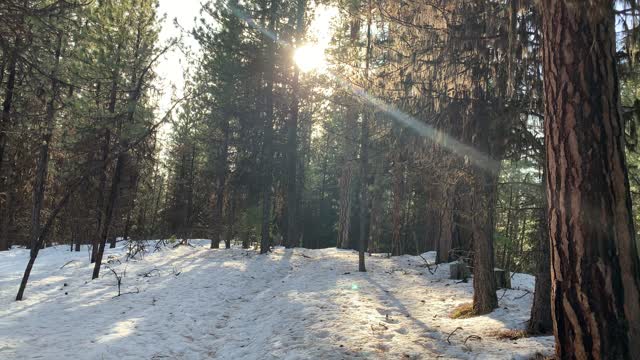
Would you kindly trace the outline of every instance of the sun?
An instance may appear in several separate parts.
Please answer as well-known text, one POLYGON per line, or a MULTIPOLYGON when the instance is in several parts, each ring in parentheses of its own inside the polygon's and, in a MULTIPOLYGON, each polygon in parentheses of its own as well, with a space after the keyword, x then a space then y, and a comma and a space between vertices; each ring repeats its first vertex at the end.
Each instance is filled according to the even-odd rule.
POLYGON ((306 44, 296 49, 294 53, 294 61, 301 71, 306 72, 323 72, 326 68, 327 64, 324 49, 320 46, 313 44, 306 44))

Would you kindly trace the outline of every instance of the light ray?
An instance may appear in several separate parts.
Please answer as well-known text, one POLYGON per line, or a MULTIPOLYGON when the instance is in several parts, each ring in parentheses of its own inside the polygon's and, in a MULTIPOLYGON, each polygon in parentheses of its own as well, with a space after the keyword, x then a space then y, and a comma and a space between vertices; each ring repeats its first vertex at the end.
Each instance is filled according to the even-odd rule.
MULTIPOLYGON (((413 117, 394 106, 387 103, 362 89, 355 86, 339 75, 326 69, 325 73, 335 80, 341 87, 388 115, 399 124, 413 130, 419 135, 428 139, 477 166, 493 173, 497 173, 500 168, 500 162, 489 155, 452 137, 443 131, 439 130, 432 126, 413 117)), ((253 19, 241 10, 228 5, 235 16, 244 21, 249 25, 283 46, 293 48, 292 45, 283 40, 279 40, 277 36, 260 25, 253 19)))

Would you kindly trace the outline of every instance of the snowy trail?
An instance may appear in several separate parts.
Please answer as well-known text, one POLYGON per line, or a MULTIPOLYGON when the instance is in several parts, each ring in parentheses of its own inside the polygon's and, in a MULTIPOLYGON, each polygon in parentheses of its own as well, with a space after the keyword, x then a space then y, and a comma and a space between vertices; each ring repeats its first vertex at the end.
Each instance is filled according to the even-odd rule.
MULTIPOLYGON (((111 266, 119 273, 126 269, 122 292, 133 292, 116 298, 115 278, 104 268, 100 279, 90 282, 91 271, 86 251, 71 254, 65 246, 42 250, 23 302, 12 301, 29 252, 21 249, 0 253, 0 359, 391 359, 526 359, 538 352, 551 353, 554 339, 547 337, 503 341, 495 339, 493 331, 524 327, 532 300, 523 290, 507 290, 495 313, 470 319, 451 320, 448 316, 454 306, 471 301, 472 284, 449 281, 446 266, 440 266, 434 275, 430 274, 419 257, 405 256, 390 259, 375 255, 367 258, 369 273, 356 273, 357 257, 356 252, 337 250, 278 249, 263 257, 247 249, 209 250, 205 241, 193 241, 197 246, 163 250, 136 261, 124 262, 124 248, 110 249, 111 266), (457 331, 446 341, 450 333, 459 327, 457 331)), ((530 276, 517 274, 512 282, 515 288, 533 290, 533 281, 530 276)))

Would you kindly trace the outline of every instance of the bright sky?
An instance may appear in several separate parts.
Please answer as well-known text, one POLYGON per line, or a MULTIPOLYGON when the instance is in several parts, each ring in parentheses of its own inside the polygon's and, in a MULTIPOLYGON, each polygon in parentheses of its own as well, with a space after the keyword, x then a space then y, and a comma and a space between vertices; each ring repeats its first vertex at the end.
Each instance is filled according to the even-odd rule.
MULTIPOLYGON (((315 16, 307 32, 312 35, 311 42, 295 53, 296 61, 304 72, 315 70, 321 72, 327 68, 324 54, 328 47, 331 39, 331 22, 338 14, 338 8, 318 5, 315 10, 315 16)), ((194 18, 198 17, 202 0, 160 0, 158 14, 161 15, 166 14, 166 18, 163 23, 160 39, 161 43, 166 43, 172 38, 183 36, 187 46, 194 52, 198 52, 198 44, 187 32, 193 28, 194 18), (174 19, 176 19, 181 28, 177 28, 174 24, 174 19)), ((163 57, 158 65, 157 70, 162 82, 163 95, 160 101, 160 108, 159 115, 163 116, 172 104, 172 98, 182 98, 184 87, 184 72, 188 68, 187 57, 179 48, 163 57), (175 92, 171 90, 175 87, 175 92)))
MULTIPOLYGON (((158 15, 166 14, 166 18, 163 23, 162 30, 160 34, 160 42, 165 43, 172 38, 181 36, 182 30, 177 28, 174 24, 174 18, 185 31, 189 31, 193 28, 194 18, 198 16, 200 8, 200 0, 160 0, 159 3, 158 15)), ((184 72, 188 65, 185 55, 178 49, 167 54, 162 60, 157 68, 158 73, 162 79, 162 88, 164 93, 160 103, 160 114, 164 114, 170 107, 172 103, 172 86, 176 86, 176 97, 181 97, 183 92, 184 84, 184 72)), ((192 48, 197 48, 197 44, 188 34, 184 34, 186 44, 192 48)))

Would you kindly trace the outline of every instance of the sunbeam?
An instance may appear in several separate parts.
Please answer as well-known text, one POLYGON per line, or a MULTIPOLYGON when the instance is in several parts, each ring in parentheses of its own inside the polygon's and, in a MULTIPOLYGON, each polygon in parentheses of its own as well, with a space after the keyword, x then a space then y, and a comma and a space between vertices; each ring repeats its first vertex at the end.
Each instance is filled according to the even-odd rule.
MULTIPOLYGON (((343 77, 326 67, 323 72, 335 81, 341 87, 375 108, 387 114, 399 124, 414 131, 417 135, 427 138, 476 166, 493 173, 497 173, 501 167, 499 161, 473 147, 463 143, 444 132, 404 112, 398 108, 380 99, 361 88, 356 87, 343 77)), ((250 26, 283 46, 293 49, 292 45, 280 39, 273 33, 261 26, 252 18, 239 9, 228 5, 233 14, 250 26)), ((321 67, 319 60, 311 60, 309 56, 294 51, 296 63, 305 71, 321 67)))

